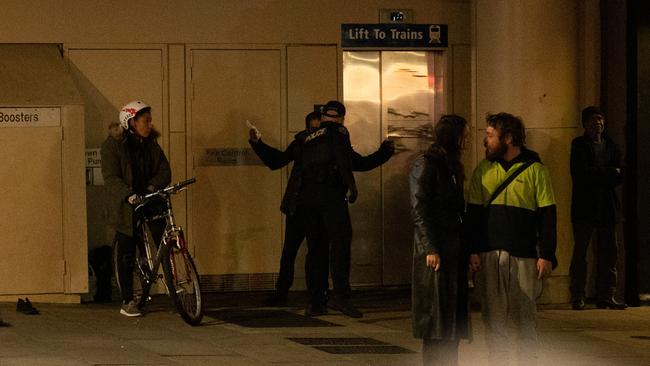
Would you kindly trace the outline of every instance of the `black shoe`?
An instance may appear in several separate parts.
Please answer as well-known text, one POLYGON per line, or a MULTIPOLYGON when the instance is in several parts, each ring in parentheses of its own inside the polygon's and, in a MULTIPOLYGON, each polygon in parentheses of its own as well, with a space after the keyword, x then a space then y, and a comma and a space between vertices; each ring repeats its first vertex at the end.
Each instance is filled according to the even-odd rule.
POLYGON ((31 315, 35 315, 39 314, 39 312, 31 303, 27 297, 24 301, 23 299, 18 299, 17 306, 16 310, 24 314, 31 315))
POLYGON ((324 304, 308 304, 305 310, 305 316, 311 317, 315 317, 328 314, 327 306, 324 304))
POLYGON ((1 319, 0 320, 0 327, 10 327, 11 325, 9 323, 5 322, 1 319))
POLYGON ((362 318, 363 314, 355 307, 352 304, 349 299, 343 299, 334 297, 328 302, 328 306, 333 309, 339 311, 344 314, 352 318, 362 318))
POLYGON ((607 308, 617 310, 623 310, 627 308, 627 304, 619 302, 617 302, 613 297, 606 300, 597 301, 595 306, 599 309, 603 309, 607 308))
POLYGON ((585 308, 585 302, 583 298, 581 298, 573 300, 571 305, 573 310, 584 310, 585 308))
POLYGON ((287 303, 288 297, 286 293, 278 292, 276 291, 265 300, 264 303, 266 306, 275 307, 283 307, 287 305, 287 303))

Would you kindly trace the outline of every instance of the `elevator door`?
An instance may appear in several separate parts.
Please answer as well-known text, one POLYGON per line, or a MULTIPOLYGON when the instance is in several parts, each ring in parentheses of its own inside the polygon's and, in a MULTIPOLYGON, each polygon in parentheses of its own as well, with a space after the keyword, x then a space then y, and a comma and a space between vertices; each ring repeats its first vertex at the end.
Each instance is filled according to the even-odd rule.
POLYGON ((385 138, 395 140, 396 154, 380 168, 367 173, 354 173, 360 190, 359 199, 351 208, 354 233, 352 252, 352 284, 357 286, 372 285, 392 286, 410 283, 411 272, 413 227, 410 212, 408 177, 411 163, 414 157, 431 144, 433 123, 443 113, 444 99, 444 54, 437 52, 352 51, 343 53, 344 100, 347 108, 346 125, 350 131, 352 143, 356 151, 363 155, 374 152, 385 138))

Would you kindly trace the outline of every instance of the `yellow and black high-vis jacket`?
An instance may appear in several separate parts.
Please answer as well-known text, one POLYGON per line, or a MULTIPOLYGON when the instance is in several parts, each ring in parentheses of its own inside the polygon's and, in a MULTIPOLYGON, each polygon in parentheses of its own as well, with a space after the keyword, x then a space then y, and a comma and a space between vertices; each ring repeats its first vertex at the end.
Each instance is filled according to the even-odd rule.
POLYGON ((556 206, 549 171, 541 162, 538 153, 522 147, 522 152, 515 158, 508 162, 499 159, 495 161, 485 160, 481 161, 475 170, 470 182, 467 212, 467 234, 468 244, 472 253, 485 252, 498 249, 505 250, 515 257, 547 259, 553 263, 554 268, 557 264, 555 253, 556 247, 556 206), (489 204, 490 198, 503 181, 525 163, 532 160, 534 162, 523 171, 489 204))

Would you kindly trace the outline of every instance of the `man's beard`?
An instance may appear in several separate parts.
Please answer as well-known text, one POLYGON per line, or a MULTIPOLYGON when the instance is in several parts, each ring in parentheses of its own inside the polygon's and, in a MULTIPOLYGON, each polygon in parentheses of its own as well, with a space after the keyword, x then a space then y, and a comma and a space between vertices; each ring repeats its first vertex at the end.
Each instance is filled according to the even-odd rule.
POLYGON ((490 161, 495 161, 499 159, 504 157, 507 151, 507 145, 503 142, 500 139, 498 145, 494 150, 490 150, 487 146, 487 143, 485 143, 486 159, 490 161))

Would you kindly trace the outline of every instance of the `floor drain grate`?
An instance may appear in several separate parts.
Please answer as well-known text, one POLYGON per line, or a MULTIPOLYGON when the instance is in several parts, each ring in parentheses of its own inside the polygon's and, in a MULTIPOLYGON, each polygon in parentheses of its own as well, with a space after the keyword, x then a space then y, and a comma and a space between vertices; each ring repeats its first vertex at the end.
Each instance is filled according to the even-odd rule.
POLYGON ((645 340, 650 340, 650 336, 631 336, 631 338, 645 340))
POLYGON ((298 327, 325 327, 340 326, 340 325, 315 318, 304 316, 286 311, 270 310, 244 309, 226 309, 222 310, 212 310, 204 311, 205 315, 230 323, 236 324, 240 326, 254 328, 275 328, 298 327))
POLYGON ((287 339, 300 344, 312 346, 320 345, 333 346, 354 346, 358 345, 375 346, 388 346, 389 344, 370 338, 356 337, 352 337, 348 338, 287 338, 287 339))
POLYGON ((408 349, 386 343, 375 339, 362 337, 341 337, 339 338, 287 338, 287 339, 300 344, 310 346, 321 351, 333 354, 403 354, 416 353, 408 349))

